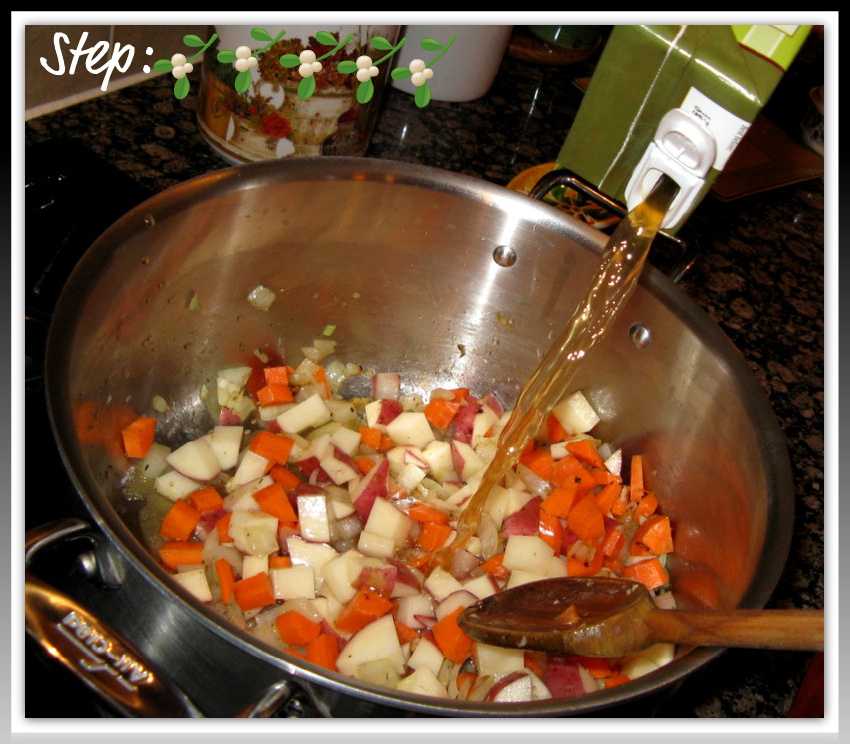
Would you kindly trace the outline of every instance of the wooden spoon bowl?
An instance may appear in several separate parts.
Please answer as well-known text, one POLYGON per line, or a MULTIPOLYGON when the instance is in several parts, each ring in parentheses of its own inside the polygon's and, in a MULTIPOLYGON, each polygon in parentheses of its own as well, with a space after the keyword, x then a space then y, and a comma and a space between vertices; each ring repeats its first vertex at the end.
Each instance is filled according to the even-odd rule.
POLYGON ((493 645, 564 654, 610 658, 636 653, 658 642, 717 647, 740 647, 801 650, 823 650, 824 620, 822 610, 753 610, 749 609, 669 610, 659 609, 643 585, 633 581, 603 577, 549 579, 527 583, 487 598, 468 608, 459 616, 460 627, 473 639, 493 645))

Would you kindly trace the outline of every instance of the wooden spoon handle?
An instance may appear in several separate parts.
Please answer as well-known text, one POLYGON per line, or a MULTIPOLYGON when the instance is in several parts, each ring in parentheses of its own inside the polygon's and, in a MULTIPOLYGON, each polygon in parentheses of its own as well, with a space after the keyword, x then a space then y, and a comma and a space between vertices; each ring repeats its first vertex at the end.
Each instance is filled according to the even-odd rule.
POLYGON ((703 646, 822 651, 824 647, 824 615, 822 610, 713 610, 702 611, 678 610, 653 610, 646 619, 653 640, 703 646))

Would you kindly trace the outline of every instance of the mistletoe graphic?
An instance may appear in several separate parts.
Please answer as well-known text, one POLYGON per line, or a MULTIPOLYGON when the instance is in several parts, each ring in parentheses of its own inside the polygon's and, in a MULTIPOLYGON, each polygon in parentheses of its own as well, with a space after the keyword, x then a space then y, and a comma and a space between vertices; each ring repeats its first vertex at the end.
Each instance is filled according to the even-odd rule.
POLYGON ((418 107, 423 108, 431 101, 431 91, 427 81, 433 77, 433 71, 431 67, 445 55, 454 43, 456 36, 452 35, 448 43, 444 46, 434 39, 425 37, 419 44, 424 51, 435 51, 439 50, 439 54, 427 65, 422 59, 415 59, 411 61, 408 67, 401 67, 394 69, 391 73, 392 79, 400 81, 409 78, 415 87, 414 100, 418 107))
MULTIPOLYGON (((279 64, 286 69, 297 68, 301 78, 296 92, 303 101, 309 99, 316 91, 316 74, 322 70, 322 61, 335 54, 353 39, 353 33, 341 41, 328 31, 318 31, 315 36, 316 42, 331 49, 319 58, 312 49, 305 49, 300 54, 286 53, 279 58, 279 64)), ((356 98, 360 104, 367 104, 372 98, 376 89, 372 79, 379 74, 379 66, 398 52, 407 41, 404 37, 395 46, 384 37, 373 37, 370 42, 371 48, 388 53, 373 62, 369 55, 360 55, 356 61, 346 60, 339 62, 336 69, 340 74, 354 74, 358 82, 356 98)), ((250 34, 254 40, 266 44, 254 53, 248 46, 241 46, 234 50, 220 50, 215 57, 222 64, 233 64, 237 72, 233 87, 240 95, 248 90, 252 82, 251 68, 258 66, 257 57, 282 39, 287 32, 283 29, 274 39, 264 28, 252 28, 250 34)), ((394 69, 391 73, 393 80, 410 79, 416 88, 414 99, 417 106, 424 107, 431 101, 431 91, 427 81, 434 76, 432 66, 446 54, 457 38, 453 35, 445 45, 432 38, 423 39, 420 43, 422 50, 440 52, 427 64, 421 59, 413 59, 408 66, 394 69)), ((189 59, 182 53, 175 53, 170 60, 162 59, 155 62, 152 68, 159 72, 171 72, 175 79, 174 94, 177 99, 184 99, 190 91, 189 75, 194 69, 192 62, 202 55, 218 37, 214 33, 207 43, 192 33, 183 37, 184 44, 200 50, 189 59)))
POLYGON ((155 62, 152 68, 158 72, 171 72, 176 81, 174 85, 174 94, 176 99, 184 99, 188 94, 190 90, 188 75, 194 69, 192 62, 202 55, 218 36, 214 33, 209 41, 205 42, 194 34, 189 34, 183 37, 183 43, 190 47, 200 47, 199 51, 188 60, 183 53, 175 53, 170 60, 162 59, 155 62))

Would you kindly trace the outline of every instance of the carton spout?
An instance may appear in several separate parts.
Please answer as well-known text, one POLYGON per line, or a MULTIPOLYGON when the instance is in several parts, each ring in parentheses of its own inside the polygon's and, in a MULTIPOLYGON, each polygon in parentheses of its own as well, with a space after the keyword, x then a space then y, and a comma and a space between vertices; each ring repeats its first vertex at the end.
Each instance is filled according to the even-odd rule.
POLYGON ((631 209, 646 199, 663 174, 676 183, 678 191, 669 207, 661 228, 666 228, 677 224, 682 217, 700 196, 707 176, 715 161, 716 147, 714 136, 697 118, 680 109, 671 109, 661 120, 652 141, 634 171, 625 191, 627 208, 631 209))

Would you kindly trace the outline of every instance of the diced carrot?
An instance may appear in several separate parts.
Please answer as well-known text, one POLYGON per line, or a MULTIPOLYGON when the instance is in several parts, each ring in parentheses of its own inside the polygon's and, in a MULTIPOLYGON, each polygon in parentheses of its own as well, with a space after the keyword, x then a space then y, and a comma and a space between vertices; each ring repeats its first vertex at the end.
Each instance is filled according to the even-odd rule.
POLYGON ((300 477, 286 466, 279 464, 275 464, 270 468, 269 475, 287 491, 290 491, 298 486, 303 482, 300 477))
POLYGON ((644 489, 639 499, 632 499, 636 504, 633 517, 637 518, 646 517, 656 512, 659 505, 658 499, 652 491, 644 489))
POLYGON ((221 602, 228 605, 233 595, 233 586, 235 582, 235 577, 232 565, 224 558, 219 558, 214 564, 220 587, 221 593, 221 602))
POLYGON ((613 505, 617 498, 621 495, 622 487, 619 483, 609 483, 601 488, 596 494, 596 499, 600 509, 603 513, 607 514, 611 513, 613 505))
POLYGON ((607 469, 607 467, 595 468, 590 471, 596 484, 604 486, 610 484, 622 484, 622 478, 618 475, 607 469))
POLYGON ((313 375, 314 379, 323 387, 325 399, 330 399, 331 394, 325 368, 321 365, 317 365, 314 370, 313 375))
POLYGON ((155 436, 156 419, 149 417, 138 417, 121 431, 123 445, 125 453, 128 457, 140 459, 145 457, 149 452, 154 442, 155 436))
POLYGON ((666 515, 656 514, 646 519, 637 529, 633 536, 630 546, 630 554, 634 556, 647 555, 660 555, 673 551, 673 541, 670 520, 666 515))
POLYGON ((292 524, 297 524, 298 517, 283 486, 279 482, 274 482, 253 494, 254 499, 260 507, 261 510, 272 516, 277 517, 281 523, 292 524))
POLYGON ((289 385, 281 384, 268 384, 257 391, 257 397, 258 401, 261 406, 268 406, 279 405, 294 402, 294 397, 293 392, 289 385))
POLYGON ((455 663, 461 664, 468 658, 472 648, 472 639, 462 630, 457 621, 460 614, 465 608, 459 607, 451 613, 445 616, 431 628, 436 644, 446 658, 455 663))
POLYGON ((284 568, 292 566, 292 560, 290 556, 282 555, 270 555, 268 558, 268 563, 269 569, 276 568, 284 568))
POLYGON ((170 567, 175 569, 182 565, 201 565, 203 562, 203 553, 204 543, 197 541, 181 541, 173 540, 165 543, 159 550, 160 557, 165 564, 170 567))
POLYGON ((223 498, 215 487, 211 486, 207 486, 191 493, 188 498, 190 502, 201 514, 205 514, 213 512, 223 507, 223 498))
POLYGON ((235 582, 233 586, 233 592, 237 603, 243 612, 264 607, 275 602, 275 598, 270 580, 267 572, 260 572, 235 582))
POLYGON ((449 524, 442 522, 424 522, 417 538, 418 545, 424 550, 428 552, 434 552, 443 546, 448 540, 453 533, 453 529, 449 524))
POLYGON ((626 542, 626 536, 624 530, 618 526, 610 526, 607 530, 600 546, 605 556, 609 558, 613 558, 619 555, 626 542))
POLYGON ((360 589, 354 597, 344 606, 337 619, 336 626, 340 631, 354 633, 378 618, 390 612, 394 606, 393 602, 377 592, 367 589, 360 589))
POLYGON ((531 470, 543 480, 550 481, 553 475, 554 458, 548 448, 543 447, 539 447, 529 451, 524 452, 520 458, 520 462, 531 470))
POLYGON ((311 662, 317 665, 332 671, 336 671, 336 660, 339 654, 339 642, 335 637, 327 633, 323 633, 308 644, 306 650, 306 659, 311 662))
POLYGON ((229 527, 232 513, 227 511, 216 523, 216 530, 217 528, 220 543, 228 543, 233 542, 233 538, 229 534, 229 527))
POLYGON ((456 402, 461 403, 469 396, 469 388, 462 387, 450 390, 452 394, 453 398, 456 402))
POLYGON ((264 378, 267 385, 289 385, 289 376, 292 371, 291 367, 284 365, 280 366, 266 367, 263 370, 264 378))
POLYGON ((492 576, 497 579, 507 579, 511 572, 503 566, 504 553, 500 553, 481 563, 481 569, 492 576))
POLYGON ((361 439, 360 438, 361 444, 366 446, 374 450, 379 450, 381 445, 382 432, 378 429, 373 427, 363 426, 358 429, 361 439))
POLYGON ((577 457, 581 461, 585 464, 595 469, 605 469, 605 461, 599 453, 592 440, 588 439, 579 439, 567 442, 566 446, 567 450, 577 457))
POLYGON ((448 523, 451 519, 450 515, 438 508, 417 500, 408 510, 407 513, 410 518, 419 522, 429 522, 448 523))
POLYGON ((567 557, 567 576, 595 576, 602 570, 602 566, 605 560, 605 555, 599 547, 592 547, 593 552, 583 559, 571 557, 567 557))
POLYGON ((577 492, 575 487, 565 486, 560 486, 552 489, 540 505, 540 509, 563 518, 567 518, 572 507, 577 499, 577 492))
POLYGON ((431 424, 442 431, 448 429, 455 417, 459 409, 461 404, 452 399, 438 398, 433 398, 429 402, 423 409, 424 415, 431 424))
POLYGON ((604 515, 599 506, 594 494, 588 494, 576 502, 571 509, 567 517, 567 523, 570 529, 582 540, 586 542, 597 540, 605 535, 604 515))
POLYGON ((612 664, 611 659, 594 657, 576 657, 576 661, 595 679, 603 679, 612 675, 612 664))
POLYGON ((160 535, 171 540, 188 541, 194 532, 201 518, 201 513, 190 503, 184 499, 177 499, 163 518, 160 528, 160 535))
POLYGON ((558 516, 541 508, 539 514, 539 528, 538 533, 540 538, 553 549, 557 556, 560 552, 563 536, 563 524, 558 516))
POLYGON ((547 418, 546 422, 548 442, 552 444, 565 441, 569 438, 569 434, 565 429, 556 416, 550 414, 547 418))
POLYGON ((644 476, 644 465, 642 456, 637 454, 632 456, 630 463, 630 482, 631 489, 635 496, 634 500, 638 500, 646 486, 644 476))
POLYGON ((377 448, 381 451, 387 451, 394 448, 397 444, 386 434, 382 433, 379 448, 377 448))
POLYGON ((377 464, 375 460, 367 456, 362 456, 354 458, 358 468, 363 475, 365 475, 377 464))
POLYGON ((416 630, 401 622, 395 619, 394 623, 399 641, 402 645, 410 642, 420 637, 419 634, 416 630))
POLYGON ((604 680, 604 686, 606 689, 610 688, 627 683, 631 680, 627 675, 619 674, 614 676, 609 677, 604 680))
POLYGON ((89 400, 74 406, 74 420, 76 432, 81 443, 101 446, 111 453, 118 455, 125 453, 120 431, 132 423, 138 416, 134 409, 126 404, 113 403, 105 404, 93 400, 89 400))
POLYGON ((669 577, 665 569, 657 557, 651 557, 623 566, 621 571, 624 578, 635 580, 643 584, 650 590, 658 588, 669 583, 669 577))
POLYGON ((268 431, 258 431, 253 437, 249 446, 250 450, 274 463, 285 465, 287 462, 294 443, 292 439, 282 434, 278 434, 268 431))
POLYGON ((276 627, 282 640, 290 646, 306 646, 320 635, 322 631, 320 624, 307 617, 296 610, 289 610, 280 614, 275 620, 276 627))
POLYGON ((570 453, 559 459, 554 463, 551 480, 556 486, 574 486, 579 495, 583 495, 589 491, 597 485, 594 476, 581 462, 576 456, 570 453))
POLYGON ((532 671, 537 676, 542 679, 544 678, 547 655, 543 652, 533 651, 524 651, 524 666, 532 671))

